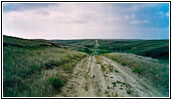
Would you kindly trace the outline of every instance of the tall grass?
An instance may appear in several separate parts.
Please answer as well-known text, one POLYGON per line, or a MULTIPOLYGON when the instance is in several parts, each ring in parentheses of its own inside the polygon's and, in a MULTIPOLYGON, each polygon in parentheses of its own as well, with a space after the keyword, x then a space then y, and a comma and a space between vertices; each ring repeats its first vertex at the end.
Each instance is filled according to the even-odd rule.
MULTIPOLYGON (((69 71, 72 71, 73 67, 75 67, 76 62, 86 56, 86 54, 64 49, 51 46, 47 47, 48 46, 34 47, 36 48, 22 47, 22 48, 14 46, 5 46, 7 45, 3 46, 3 96, 7 97, 26 96, 52 96, 54 93, 59 92, 47 81, 49 77, 45 77, 45 79, 42 79, 42 70, 50 70, 54 68, 58 68, 63 69, 63 65, 67 64, 72 65, 72 66, 69 71)), ((22 41, 22 45, 28 46, 27 45, 27 41, 25 45, 25 40, 15 39, 15 41, 9 40, 6 39, 6 42, 15 44, 17 40, 19 44, 19 41, 22 41)), ((31 46, 33 44, 33 46, 35 41, 31 43, 30 41, 31 46)), ((54 84, 54 81, 51 83, 54 84)), ((69 70, 69 69, 65 69, 65 70, 69 70)))

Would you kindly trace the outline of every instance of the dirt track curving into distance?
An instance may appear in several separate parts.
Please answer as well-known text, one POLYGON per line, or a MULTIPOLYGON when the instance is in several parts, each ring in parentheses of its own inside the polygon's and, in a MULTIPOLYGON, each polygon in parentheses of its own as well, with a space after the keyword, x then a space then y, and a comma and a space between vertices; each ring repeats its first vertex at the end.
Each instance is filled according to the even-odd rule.
POLYGON ((147 80, 142 77, 140 77, 136 74, 131 71, 127 66, 122 66, 116 62, 103 56, 96 56, 97 52, 97 46, 99 45, 96 40, 95 43, 95 47, 93 52, 90 56, 83 59, 78 63, 74 69, 72 75, 71 73, 71 77, 65 85, 61 90, 60 94, 55 95, 61 97, 159 97, 164 96, 159 92, 158 92, 156 88, 154 88, 150 81, 147 80))
POLYGON ((55 96, 70 97, 158 97, 163 95, 157 91, 150 83, 139 77, 128 68, 120 65, 117 63, 109 59, 102 56, 98 57, 99 56, 91 56, 85 58, 79 63, 77 65, 74 70, 73 75, 72 73, 71 78, 61 90, 62 90, 60 94, 59 94, 55 96))

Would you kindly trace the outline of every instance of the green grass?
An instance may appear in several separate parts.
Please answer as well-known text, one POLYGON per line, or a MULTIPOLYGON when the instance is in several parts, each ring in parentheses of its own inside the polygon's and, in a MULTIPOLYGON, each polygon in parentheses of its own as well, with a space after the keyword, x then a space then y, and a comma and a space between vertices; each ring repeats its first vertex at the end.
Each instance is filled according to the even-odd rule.
POLYGON ((128 94, 132 94, 134 92, 130 89, 129 89, 125 92, 128 94))
POLYGON ((83 52, 88 54, 92 54, 94 47, 94 40, 92 39, 85 39, 81 40, 77 39, 79 40, 52 40, 52 42, 60 44, 69 49, 78 51, 83 52))
POLYGON ((126 63, 124 64, 131 69, 132 69, 133 72, 136 73, 141 76, 145 77, 153 82, 153 83, 164 95, 168 95, 169 89, 169 63, 163 60, 159 60, 147 57, 144 57, 132 54, 124 53, 112 53, 103 55, 123 65, 122 63, 126 63))
POLYGON ((144 74, 145 69, 143 68, 139 68, 137 67, 133 69, 133 72, 140 74, 144 74))
POLYGON ((121 84, 122 82, 117 80, 116 83, 121 84))
POLYGON ((72 73, 74 66, 75 68, 75 63, 70 62, 72 63, 68 63, 64 65, 63 64, 63 68, 65 72, 72 73))
POLYGON ((38 39, 33 39, 35 40, 31 39, 22 39, 20 38, 7 36, 3 35, 3 45, 6 46, 13 46, 23 48, 33 48, 44 47, 48 47, 52 46, 56 47, 60 47, 60 45, 56 43, 52 43, 51 41, 38 39))
POLYGON ((115 69, 115 72, 118 73, 119 73, 119 71, 115 69))
POLYGON ((161 58, 168 59, 169 57, 168 58, 169 52, 169 40, 99 40, 99 45, 100 43, 99 49, 105 51, 104 53, 116 52, 131 53, 139 55, 152 57, 155 58, 161 58))
POLYGON ((108 67, 110 72, 113 72, 113 66, 111 65, 106 66, 108 67))
POLYGON ((116 82, 112 82, 113 87, 116 87, 116 82))
POLYGON ((51 85, 57 90, 58 90, 62 87, 63 87, 64 84, 62 80, 58 78, 54 77, 50 78, 48 79, 50 80, 48 80, 51 85))
POLYGON ((121 63, 122 66, 126 66, 126 63, 124 62, 121 63))
MULTIPOLYGON (((26 97, 32 96, 30 97, 37 96, 51 96, 55 94, 53 93, 57 93, 56 89, 52 88, 51 86, 46 80, 52 76, 46 76, 41 72, 48 70, 52 70, 56 68, 58 69, 56 73, 61 73, 59 72, 68 73, 73 71, 74 65, 84 57, 86 56, 86 54, 65 49, 54 46, 44 46, 40 45, 43 43, 47 43, 47 41, 44 42, 42 39, 40 44, 40 41, 38 46, 37 41, 31 40, 25 40, 17 38, 7 37, 5 35, 4 41, 7 43, 12 44, 14 45, 4 45, 3 48, 3 96, 6 97, 19 97, 28 96, 26 97), (65 65, 72 65, 72 67, 67 67, 65 70, 65 65)), ((59 77, 57 78, 61 78, 63 77, 59 77)), ((69 75, 71 74, 66 74, 69 75)))
POLYGON ((101 69, 104 73, 106 70, 106 69, 105 65, 101 63, 100 65, 101 67, 101 69))

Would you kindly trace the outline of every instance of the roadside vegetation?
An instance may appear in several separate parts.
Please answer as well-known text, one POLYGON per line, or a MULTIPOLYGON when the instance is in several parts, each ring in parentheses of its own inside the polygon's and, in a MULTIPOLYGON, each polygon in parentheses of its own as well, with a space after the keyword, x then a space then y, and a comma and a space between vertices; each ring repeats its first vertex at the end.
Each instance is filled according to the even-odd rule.
POLYGON ((45 40, 26 40, 22 39, 3 36, 3 89, 3 96, 8 97, 18 97, 18 96, 22 97, 45 96, 51 96, 60 91, 60 89, 65 83, 72 70, 75 66, 76 63, 86 56, 86 54, 61 48, 58 45, 45 40), (55 73, 52 75, 44 75, 49 72, 50 73, 55 73), (64 75, 66 75, 66 78, 64 78, 64 75))
MULTIPOLYGON (((145 57, 132 54, 124 53, 111 53, 103 55, 119 63, 124 67, 128 67, 134 72, 132 73, 137 73, 139 76, 144 77, 151 80, 154 86, 158 88, 164 95, 168 95, 169 91, 169 65, 168 61, 154 59, 149 57, 145 57)), ((128 93, 130 93, 129 91, 128 93)))

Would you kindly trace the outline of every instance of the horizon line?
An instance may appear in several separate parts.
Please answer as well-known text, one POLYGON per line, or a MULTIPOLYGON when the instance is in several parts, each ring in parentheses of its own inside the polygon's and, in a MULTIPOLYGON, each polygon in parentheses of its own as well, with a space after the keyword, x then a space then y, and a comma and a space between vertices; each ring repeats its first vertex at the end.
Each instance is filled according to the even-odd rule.
POLYGON ((16 36, 4 35, 2 36, 6 36, 10 37, 23 39, 34 40, 169 40, 169 38, 167 39, 163 38, 165 39, 145 39, 131 38, 77 38, 63 39, 52 39, 38 38, 33 39, 35 38, 25 38, 16 36))

